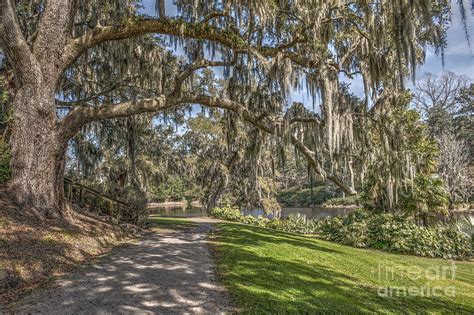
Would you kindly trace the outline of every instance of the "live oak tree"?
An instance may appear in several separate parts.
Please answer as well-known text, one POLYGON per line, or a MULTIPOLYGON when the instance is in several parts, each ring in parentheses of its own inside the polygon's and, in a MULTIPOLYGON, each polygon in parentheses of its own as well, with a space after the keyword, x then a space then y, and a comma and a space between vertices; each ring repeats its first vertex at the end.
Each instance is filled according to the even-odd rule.
POLYGON ((53 0, 2 0, 0 4, 0 46, 6 55, 12 104, 11 138, 12 172, 9 188, 18 203, 42 216, 60 217, 65 214, 62 189, 65 152, 69 142, 83 127, 100 120, 173 110, 193 104, 230 111, 264 132, 280 137, 283 143, 291 143, 306 158, 314 172, 332 181, 348 194, 355 194, 353 179, 354 114, 370 117, 376 107, 398 96, 407 75, 413 75, 417 64, 423 61, 425 47, 432 45, 441 51, 444 44, 444 29, 449 12, 449 0, 350 1, 336 0, 252 1, 244 0, 214 1, 175 0, 178 16, 167 16, 165 0, 157 1, 158 18, 141 15, 136 1, 118 0, 97 1, 53 0), (316 100, 320 96, 320 116, 303 114, 284 110, 292 88, 305 89, 316 100), (216 91, 207 91, 193 85, 193 77, 204 68, 223 67, 226 83, 216 91), (367 94, 362 106, 352 107, 340 81, 342 77, 361 76, 367 94), (171 44, 182 48, 184 59, 173 58, 174 51, 165 48, 171 44))

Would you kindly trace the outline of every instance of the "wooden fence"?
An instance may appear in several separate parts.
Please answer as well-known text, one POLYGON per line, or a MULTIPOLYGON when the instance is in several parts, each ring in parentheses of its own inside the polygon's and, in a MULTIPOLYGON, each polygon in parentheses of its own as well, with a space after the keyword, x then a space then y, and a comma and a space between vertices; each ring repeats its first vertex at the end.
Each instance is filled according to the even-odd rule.
POLYGON ((113 198, 102 193, 94 189, 73 181, 71 179, 65 178, 64 183, 64 190, 66 198, 82 207, 87 206, 95 211, 109 215, 119 221, 129 221, 131 205, 113 198))

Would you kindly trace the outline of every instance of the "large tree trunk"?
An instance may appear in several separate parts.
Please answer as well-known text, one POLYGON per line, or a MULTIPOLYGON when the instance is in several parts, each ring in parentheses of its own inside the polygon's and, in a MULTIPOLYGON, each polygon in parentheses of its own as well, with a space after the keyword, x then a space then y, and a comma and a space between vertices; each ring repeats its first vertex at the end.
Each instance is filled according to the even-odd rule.
POLYGON ((11 168, 12 172, 12 177, 9 183, 9 187, 12 197, 21 207, 31 211, 43 217, 60 217, 64 215, 63 190, 64 157, 67 143, 61 143, 58 133, 56 123, 57 123, 54 100, 54 89, 42 86, 37 83, 22 87, 18 92, 13 101, 13 117, 11 142, 12 158, 11 168))
POLYGON ((19 25, 14 0, 0 1, 0 43, 14 74, 14 83, 12 88, 13 100, 12 104, 13 118, 10 142, 12 157, 11 165, 12 175, 9 184, 9 190, 12 198, 25 210, 33 211, 41 217, 64 217, 63 188, 64 157, 68 138, 72 135, 59 132, 60 128, 56 115, 55 92, 57 82, 63 70, 62 57, 64 47, 70 37, 74 13, 74 0, 48 0, 39 24, 30 44, 25 38, 19 25))

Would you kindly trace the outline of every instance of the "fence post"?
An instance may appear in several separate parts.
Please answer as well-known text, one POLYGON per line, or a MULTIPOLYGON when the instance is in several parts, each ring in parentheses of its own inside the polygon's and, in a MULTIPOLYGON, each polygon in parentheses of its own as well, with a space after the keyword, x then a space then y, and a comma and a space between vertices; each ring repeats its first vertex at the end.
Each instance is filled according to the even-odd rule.
POLYGON ((79 186, 79 205, 82 206, 83 204, 83 191, 82 186, 79 186))
POLYGON ((69 198, 72 202, 73 201, 72 188, 72 184, 71 182, 68 186, 68 192, 69 198))
POLYGON ((108 215, 114 218, 118 221, 122 220, 125 212, 129 208, 127 204, 120 201, 116 200, 112 197, 108 197, 93 189, 83 185, 79 183, 75 183, 71 180, 65 178, 64 185, 64 191, 65 195, 70 201, 74 201, 74 190, 76 190, 76 194, 78 202, 81 206, 88 205, 94 205, 92 208, 98 211, 99 214, 103 213, 106 214, 108 209, 108 215))
POLYGON ((110 199, 109 202, 109 213, 111 217, 114 217, 114 210, 113 203, 110 199))

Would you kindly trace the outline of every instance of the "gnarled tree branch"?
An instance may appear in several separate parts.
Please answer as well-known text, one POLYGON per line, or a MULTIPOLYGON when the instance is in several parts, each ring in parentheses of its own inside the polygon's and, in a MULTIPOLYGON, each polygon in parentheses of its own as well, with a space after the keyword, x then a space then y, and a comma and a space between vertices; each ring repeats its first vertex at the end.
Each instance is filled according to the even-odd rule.
POLYGON ((182 19, 157 19, 145 18, 147 19, 129 20, 120 25, 110 26, 99 26, 92 30, 87 32, 81 36, 70 41, 64 49, 62 60, 62 68, 65 69, 81 55, 86 50, 107 41, 119 40, 143 35, 153 33, 191 38, 201 40, 207 40, 217 42, 233 50, 237 53, 242 53, 247 52, 256 55, 260 61, 265 61, 265 58, 275 57, 278 53, 283 53, 283 57, 291 60, 300 66, 313 67, 317 65, 317 62, 286 50, 298 44, 307 41, 303 36, 296 35, 293 41, 273 47, 270 46, 260 47, 249 45, 247 40, 239 33, 231 27, 224 29, 204 23, 195 23, 187 22, 182 19))
POLYGON ((22 84, 34 83, 40 73, 33 71, 38 70, 38 64, 36 59, 29 47, 22 33, 18 23, 14 7, 14 4, 12 0, 2 0, 0 3, 0 45, 6 54, 9 62, 12 66, 15 79, 15 85, 18 89, 22 84))
POLYGON ((291 119, 290 117, 289 123, 291 124, 300 122, 301 123, 312 123, 320 125, 321 123, 320 119, 316 117, 292 117, 291 119))
POLYGON ((127 117, 137 114, 151 112, 158 112, 172 107, 178 104, 176 99, 168 98, 163 95, 155 98, 128 101, 117 104, 104 105, 100 106, 93 106, 85 105, 74 107, 74 109, 60 121, 58 123, 59 133, 62 138, 66 141, 70 139, 85 125, 90 122, 113 118, 127 117))
MULTIPOLYGON (((125 117, 136 114, 148 112, 157 112, 175 107, 182 104, 199 104, 206 107, 226 109, 238 114, 246 121, 266 132, 272 134, 277 135, 277 125, 264 121, 256 116, 245 106, 238 102, 228 99, 203 95, 188 94, 180 97, 168 96, 163 95, 157 98, 129 101, 113 105, 94 107, 87 106, 77 107, 69 114, 64 118, 60 125, 61 130, 60 134, 68 139, 78 132, 82 126, 89 122, 94 121, 111 118, 125 117)), ((334 174, 327 174, 323 169, 317 160, 314 153, 310 150, 296 137, 292 134, 291 142, 307 159, 311 167, 320 175, 332 181, 345 192, 350 195, 356 194, 354 189, 345 185, 341 179, 334 174)))
POLYGON ((230 66, 234 65, 237 61, 237 54, 235 54, 232 60, 227 62, 228 61, 213 61, 205 59, 200 59, 191 64, 188 65, 185 70, 178 75, 175 81, 175 85, 172 95, 180 95, 182 90, 182 85, 184 81, 192 75, 196 71, 208 67, 230 66))

